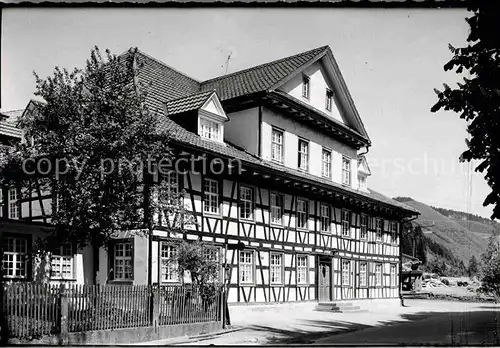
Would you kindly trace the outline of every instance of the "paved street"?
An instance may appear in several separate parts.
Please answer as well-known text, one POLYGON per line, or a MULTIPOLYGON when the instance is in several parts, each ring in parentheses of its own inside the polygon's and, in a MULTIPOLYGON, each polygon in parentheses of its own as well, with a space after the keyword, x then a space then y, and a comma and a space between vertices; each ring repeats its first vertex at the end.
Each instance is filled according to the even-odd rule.
POLYGON ((237 344, 252 345, 289 343, 304 344, 361 344, 365 343, 392 344, 419 344, 423 343, 438 344, 499 344, 498 338, 500 306, 489 303, 473 303, 446 301, 405 300, 406 308, 397 306, 374 308, 368 312, 354 313, 330 313, 313 311, 314 304, 263 306, 254 307, 250 306, 231 307, 232 324, 244 327, 242 330, 200 341, 183 343, 201 345, 230 345, 237 344))

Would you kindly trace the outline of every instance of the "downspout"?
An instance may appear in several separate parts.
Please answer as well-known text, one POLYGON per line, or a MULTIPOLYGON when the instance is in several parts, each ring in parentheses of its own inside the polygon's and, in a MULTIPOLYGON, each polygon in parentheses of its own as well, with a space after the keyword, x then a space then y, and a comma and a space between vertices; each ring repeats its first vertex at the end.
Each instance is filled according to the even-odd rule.
POLYGON ((261 151, 262 143, 261 145, 262 139, 262 117, 262 107, 263 106, 259 105, 258 114, 258 156, 260 157, 262 156, 261 151))
POLYGON ((399 233, 399 280, 398 293, 400 300, 401 306, 404 307, 404 300, 402 294, 402 246, 401 248, 403 233, 403 228, 402 228, 404 224, 415 220, 418 218, 418 215, 414 217, 407 220, 403 220, 401 224, 401 227, 399 233))

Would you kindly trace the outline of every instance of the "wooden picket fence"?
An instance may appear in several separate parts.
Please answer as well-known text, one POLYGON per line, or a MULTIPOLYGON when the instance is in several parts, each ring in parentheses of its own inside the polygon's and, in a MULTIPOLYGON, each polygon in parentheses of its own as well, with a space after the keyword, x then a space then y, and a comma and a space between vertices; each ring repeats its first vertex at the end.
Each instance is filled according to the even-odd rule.
POLYGON ((25 338, 34 338, 54 334, 60 331, 60 295, 59 286, 40 284, 19 283, 19 284, 4 286, 3 299, 3 312, 7 325, 7 333, 9 337, 25 338))
POLYGON ((142 327, 150 326, 150 312, 152 297, 152 293, 150 287, 143 285, 127 286, 115 285, 99 286, 78 285, 67 288, 67 295, 69 304, 68 317, 68 332, 76 332, 96 330, 104 330, 121 328, 142 327))
POLYGON ((217 292, 213 298, 205 299, 201 296, 199 289, 191 289, 182 287, 170 286, 171 287, 164 286, 159 289, 159 325, 166 325, 185 324, 201 322, 215 321, 219 320, 221 300, 221 292, 217 292))
POLYGON ((4 286, 3 309, 8 328, 8 335, 12 338, 31 339, 49 335, 88 331, 147 327, 155 325, 172 325, 216 321, 222 320, 220 314, 222 295, 221 288, 208 298, 201 296, 200 290, 176 286, 118 285, 48 285, 28 283, 16 283, 4 286))

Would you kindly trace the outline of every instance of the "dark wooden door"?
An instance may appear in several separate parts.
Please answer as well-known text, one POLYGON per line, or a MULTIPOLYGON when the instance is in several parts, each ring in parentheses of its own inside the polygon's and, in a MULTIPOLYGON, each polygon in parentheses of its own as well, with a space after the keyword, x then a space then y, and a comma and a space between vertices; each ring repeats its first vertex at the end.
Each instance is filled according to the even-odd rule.
POLYGON ((318 300, 321 302, 331 301, 331 277, 330 273, 331 268, 331 264, 326 262, 319 262, 318 283, 319 288, 318 295, 318 300))

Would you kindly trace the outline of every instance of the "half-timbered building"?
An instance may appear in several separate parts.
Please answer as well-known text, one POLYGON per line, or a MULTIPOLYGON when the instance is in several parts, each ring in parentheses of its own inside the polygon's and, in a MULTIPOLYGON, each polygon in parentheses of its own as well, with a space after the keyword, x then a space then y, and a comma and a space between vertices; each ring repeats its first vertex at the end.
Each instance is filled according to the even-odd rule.
MULTIPOLYGON (((135 56, 137 76, 148 85, 147 102, 149 107, 160 114, 160 128, 169 129, 176 156, 185 163, 167 174, 172 189, 185 192, 183 201, 198 222, 186 227, 182 235, 171 234, 164 218, 157 216, 151 246, 147 238, 130 232, 123 233, 106 249, 66 250, 73 272, 64 279, 80 282, 142 284, 180 284, 174 263, 163 262, 174 256, 178 239, 201 240, 212 246, 206 254, 229 265, 229 303, 398 299, 401 265, 400 236, 402 222, 418 214, 414 209, 369 189, 368 181, 371 174, 366 157, 371 141, 350 95, 330 48, 325 46, 313 50, 205 81, 196 80, 138 50, 131 50, 123 54, 135 56), (225 245, 244 242, 244 250, 225 251, 225 245)), ((15 203, 4 188, 3 205, 18 204, 19 215, 14 216, 4 207, 4 218, 50 224, 50 196, 36 191, 36 187, 30 190, 30 199, 15 203)), ((25 113, 37 105, 31 102, 25 113)))

